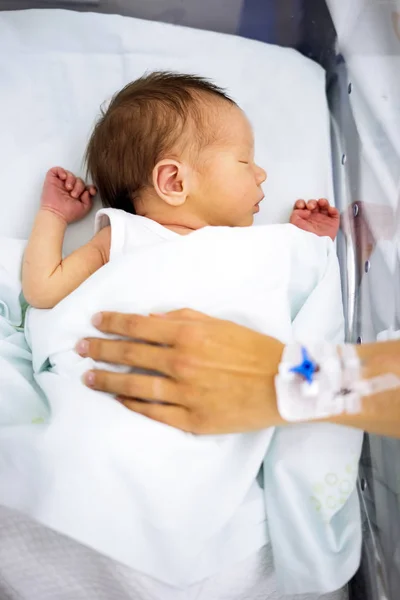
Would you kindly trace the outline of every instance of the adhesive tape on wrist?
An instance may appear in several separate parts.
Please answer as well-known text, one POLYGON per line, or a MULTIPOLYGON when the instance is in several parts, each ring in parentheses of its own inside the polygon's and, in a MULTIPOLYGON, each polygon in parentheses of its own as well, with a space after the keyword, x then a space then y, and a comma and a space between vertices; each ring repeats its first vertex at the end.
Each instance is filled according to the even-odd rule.
POLYGON ((309 344, 306 351, 310 362, 315 366, 311 377, 304 379, 301 368, 304 363, 305 349, 297 343, 286 346, 275 382, 277 395, 278 409, 282 417, 289 422, 320 419, 340 414, 344 412, 358 412, 360 408, 360 395, 358 391, 350 386, 350 381, 359 380, 360 364, 357 354, 346 350, 340 355, 336 346, 325 342, 309 344))
POLYGON ((342 388, 339 393, 343 394, 349 392, 357 392, 358 400, 354 405, 352 410, 347 407, 347 412, 361 412, 361 400, 363 396, 371 396, 382 392, 400 388, 400 378, 396 375, 392 373, 387 373, 367 379, 362 378, 361 368, 362 364, 359 358, 356 350, 354 346, 345 344, 339 347, 342 359, 342 388))
POLYGON ((321 419, 345 413, 354 414, 361 412, 362 406, 362 397, 375 394, 392 389, 400 388, 400 378, 396 375, 390 373, 366 380, 362 380, 361 363, 354 346, 350 345, 335 346, 325 342, 308 345, 307 350, 299 344, 290 344, 285 348, 275 381, 278 409, 281 416, 287 421, 291 422, 321 419))

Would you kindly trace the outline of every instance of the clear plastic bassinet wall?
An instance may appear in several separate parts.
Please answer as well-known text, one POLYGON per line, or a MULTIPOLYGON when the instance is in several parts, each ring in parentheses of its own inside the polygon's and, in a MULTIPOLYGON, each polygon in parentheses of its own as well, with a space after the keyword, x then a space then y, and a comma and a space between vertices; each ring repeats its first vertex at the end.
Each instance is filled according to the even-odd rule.
MULTIPOLYGON (((336 202, 342 212, 342 230, 337 244, 341 263, 348 340, 360 343, 386 337, 400 328, 400 0, 288 0, 123 0, 0 0, 0 9, 59 8, 114 13, 230 33, 295 48, 324 66, 327 72, 327 94, 332 116, 332 154, 336 202)), ((351 597, 363 600, 396 600, 400 595, 400 442, 370 436, 366 439, 359 481, 359 490, 362 501, 364 525, 364 544, 362 565, 350 588, 351 597)), ((297 102, 294 89, 292 102, 297 102)))

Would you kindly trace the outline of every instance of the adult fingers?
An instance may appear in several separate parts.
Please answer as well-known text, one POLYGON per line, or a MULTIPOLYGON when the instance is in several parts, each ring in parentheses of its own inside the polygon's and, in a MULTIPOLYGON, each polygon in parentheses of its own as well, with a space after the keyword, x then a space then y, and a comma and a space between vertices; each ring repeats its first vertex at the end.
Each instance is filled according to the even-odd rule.
POLYGON ((154 314, 150 316, 157 318, 166 318, 172 320, 184 322, 187 321, 212 321, 214 317, 211 317, 203 313, 189 309, 178 309, 180 310, 171 311, 167 313, 159 314, 154 314))
POLYGON ((177 339, 182 326, 181 321, 177 321, 164 318, 158 318, 153 316, 147 317, 139 315, 110 312, 104 312, 94 316, 92 323, 102 332, 109 333, 144 341, 161 344, 173 345, 177 339))
POLYGON ((141 400, 149 400, 172 403, 172 405, 178 396, 178 391, 177 384, 168 378, 157 376, 142 375, 131 373, 124 374, 101 370, 94 370, 87 372, 84 376, 84 383, 92 389, 105 392, 119 396, 123 396, 131 398, 137 398, 141 400))
POLYGON ((189 411, 185 407, 171 405, 153 404, 146 402, 142 402, 123 397, 120 397, 116 399, 127 408, 132 411, 154 420, 185 431, 191 431, 192 429, 190 415, 189 411))
POLYGON ((71 192, 71 196, 74 198, 79 198, 84 191, 86 187, 84 182, 81 178, 77 178, 75 182, 74 186, 71 192))
POLYGON ((173 369, 173 357, 172 350, 168 347, 157 346, 121 340, 109 340, 95 338, 82 341, 76 348, 77 352, 82 356, 89 357, 98 361, 129 366, 146 369, 154 369, 166 375, 174 376, 173 369))

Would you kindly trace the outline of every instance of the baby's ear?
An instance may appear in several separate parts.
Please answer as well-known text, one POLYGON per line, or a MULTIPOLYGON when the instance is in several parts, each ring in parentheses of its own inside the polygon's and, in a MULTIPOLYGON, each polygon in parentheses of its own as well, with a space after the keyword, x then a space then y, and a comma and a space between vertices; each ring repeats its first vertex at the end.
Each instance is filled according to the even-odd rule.
POLYGON ((172 159, 165 159, 158 162, 153 171, 153 184, 158 196, 171 206, 179 206, 183 205, 187 197, 187 176, 185 167, 179 162, 172 159))

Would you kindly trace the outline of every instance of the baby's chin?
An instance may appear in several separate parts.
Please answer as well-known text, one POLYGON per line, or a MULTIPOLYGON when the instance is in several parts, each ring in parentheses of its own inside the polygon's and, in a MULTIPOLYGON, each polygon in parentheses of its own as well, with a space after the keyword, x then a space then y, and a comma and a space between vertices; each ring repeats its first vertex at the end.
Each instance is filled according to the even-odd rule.
POLYGON ((254 219, 254 215, 250 214, 239 219, 239 218, 235 220, 231 218, 229 219, 222 219, 221 218, 219 222, 214 222, 214 226, 237 227, 248 227, 252 225, 253 225, 254 219))
POLYGON ((254 221, 254 215, 249 215, 244 218, 234 226, 241 227, 248 227, 253 225, 254 221))

